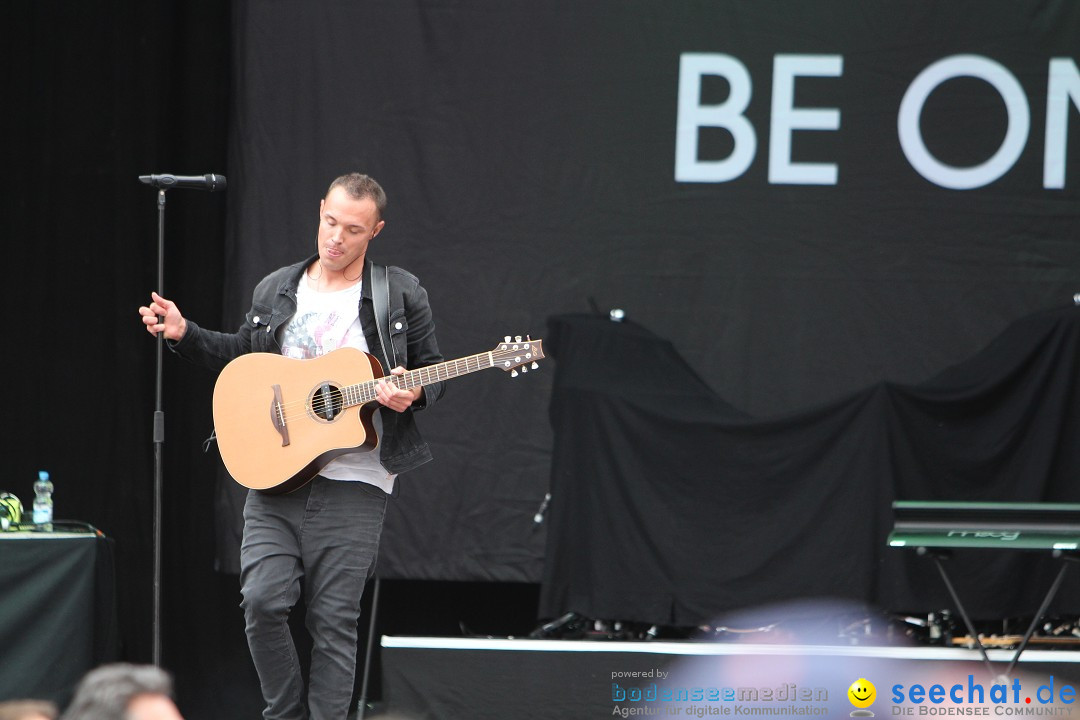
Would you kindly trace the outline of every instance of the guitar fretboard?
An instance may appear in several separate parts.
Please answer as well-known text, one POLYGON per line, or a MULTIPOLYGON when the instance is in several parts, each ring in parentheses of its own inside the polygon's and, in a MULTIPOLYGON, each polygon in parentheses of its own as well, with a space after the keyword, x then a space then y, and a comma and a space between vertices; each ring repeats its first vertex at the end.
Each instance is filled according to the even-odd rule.
POLYGON ((361 405, 375 400, 377 383, 383 379, 390 381, 400 389, 410 389, 457 377, 496 366, 493 355, 490 351, 405 372, 399 376, 387 375, 381 378, 343 387, 341 391, 345 406, 361 405))

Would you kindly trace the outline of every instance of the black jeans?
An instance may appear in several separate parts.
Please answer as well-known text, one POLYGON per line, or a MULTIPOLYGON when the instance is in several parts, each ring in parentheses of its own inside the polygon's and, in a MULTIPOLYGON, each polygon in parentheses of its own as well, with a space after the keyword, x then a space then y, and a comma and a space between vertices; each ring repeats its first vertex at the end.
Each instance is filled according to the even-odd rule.
POLYGON ((241 552, 241 583, 249 648, 258 673, 266 707, 262 716, 268 720, 345 720, 350 708, 356 672, 357 628, 362 592, 374 567, 388 496, 380 489, 367 483, 330 480, 319 476, 302 488, 282 496, 249 491, 244 510, 244 531, 241 552), (300 665, 287 618, 301 591, 302 577, 307 611, 305 623, 314 641, 306 706, 300 665))

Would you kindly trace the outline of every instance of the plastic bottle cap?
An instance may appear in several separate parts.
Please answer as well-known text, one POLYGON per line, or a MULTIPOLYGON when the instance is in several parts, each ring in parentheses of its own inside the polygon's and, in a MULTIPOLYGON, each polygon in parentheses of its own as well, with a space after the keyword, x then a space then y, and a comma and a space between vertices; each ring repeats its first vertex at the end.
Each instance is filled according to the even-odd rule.
POLYGON ((41 470, 43 471, 39 471, 39 479, 42 480, 48 480, 49 478, 49 473, 46 471, 41 470))

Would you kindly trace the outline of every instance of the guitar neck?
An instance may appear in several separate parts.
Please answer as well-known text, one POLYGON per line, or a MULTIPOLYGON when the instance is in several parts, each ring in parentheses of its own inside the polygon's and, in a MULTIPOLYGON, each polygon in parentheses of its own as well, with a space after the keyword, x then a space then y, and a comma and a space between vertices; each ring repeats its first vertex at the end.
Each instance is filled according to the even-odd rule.
POLYGON ((393 376, 394 384, 401 389, 411 389, 454 378, 481 370, 494 367, 494 361, 490 352, 486 352, 409 371, 400 376, 393 376))
MULTIPOLYGON (((458 377, 495 366, 493 355, 490 351, 405 372, 401 375, 385 375, 383 379, 391 380, 399 389, 411 389, 458 377)), ((371 380, 342 388, 342 394, 346 406, 364 404, 376 400, 376 388, 379 380, 371 380)))

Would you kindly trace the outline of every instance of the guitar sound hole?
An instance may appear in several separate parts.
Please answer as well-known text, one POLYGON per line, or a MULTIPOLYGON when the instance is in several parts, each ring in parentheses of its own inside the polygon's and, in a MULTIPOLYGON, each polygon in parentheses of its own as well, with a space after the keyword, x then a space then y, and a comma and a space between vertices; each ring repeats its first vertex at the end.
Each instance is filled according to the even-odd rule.
POLYGON ((325 421, 332 421, 341 414, 344 405, 340 388, 325 382, 317 388, 311 399, 311 410, 314 415, 325 421))

